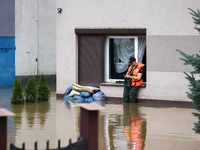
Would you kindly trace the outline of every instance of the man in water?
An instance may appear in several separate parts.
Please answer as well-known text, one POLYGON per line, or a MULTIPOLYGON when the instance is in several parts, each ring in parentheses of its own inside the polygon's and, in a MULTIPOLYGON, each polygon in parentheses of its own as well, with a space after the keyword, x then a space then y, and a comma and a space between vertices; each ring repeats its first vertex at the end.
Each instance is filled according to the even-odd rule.
POLYGON ((132 103, 137 102, 137 95, 139 86, 143 83, 142 76, 143 68, 145 65, 141 63, 136 62, 136 59, 134 57, 130 57, 129 60, 130 67, 129 68, 125 76, 124 75, 125 80, 124 85, 124 89, 123 98, 124 102, 130 102, 132 103))

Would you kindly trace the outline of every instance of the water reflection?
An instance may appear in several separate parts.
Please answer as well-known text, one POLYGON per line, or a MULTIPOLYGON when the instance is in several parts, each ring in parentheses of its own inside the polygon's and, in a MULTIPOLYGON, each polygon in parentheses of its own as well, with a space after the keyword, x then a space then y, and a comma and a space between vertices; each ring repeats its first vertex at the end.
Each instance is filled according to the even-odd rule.
POLYGON ((105 120, 104 124, 107 124, 107 128, 106 126, 104 127, 105 137, 105 141, 107 141, 106 146, 108 150, 128 150, 126 149, 133 150, 143 150, 145 146, 146 132, 146 122, 145 117, 144 119, 139 111, 138 106, 138 105, 134 103, 125 103, 121 105, 119 105, 119 108, 115 108, 113 109, 118 110, 117 115, 116 112, 112 112, 116 114, 113 114, 105 115, 105 120), (121 110, 122 108, 122 112, 120 112, 121 110))
POLYGON ((36 107, 37 104, 35 103, 29 103, 31 104, 26 104, 25 107, 25 113, 27 121, 28 127, 31 129, 33 129, 33 127, 35 120, 36 114, 37 110, 36 112, 37 108, 36 110, 37 105, 36 107))
POLYGON ((23 113, 26 118, 28 127, 29 129, 33 129, 34 124, 40 124, 40 125, 42 129, 45 124, 45 120, 47 119, 47 116, 46 116, 49 111, 50 107, 50 102, 48 101, 44 101, 46 102, 30 103, 29 103, 25 105, 11 105, 12 109, 12 111, 17 115, 14 118, 15 130, 19 130, 22 123, 22 119, 23 113))
POLYGON ((13 105, 12 103, 11 108, 13 113, 15 113, 14 120, 15 129, 16 131, 20 129, 21 128, 22 120, 22 114, 24 107, 24 105, 13 105))
POLYGON ((144 148, 146 136, 146 121, 140 115, 137 104, 133 103, 124 103, 123 106, 123 124, 125 129, 127 141, 128 141, 128 148, 130 149, 139 150, 143 150, 144 148))
POLYGON ((39 122, 36 124, 40 124, 42 129, 44 127, 48 112, 49 112, 50 106, 50 102, 48 101, 44 101, 46 102, 40 102, 36 104, 38 104, 37 107, 36 112, 37 110, 37 117, 39 122))

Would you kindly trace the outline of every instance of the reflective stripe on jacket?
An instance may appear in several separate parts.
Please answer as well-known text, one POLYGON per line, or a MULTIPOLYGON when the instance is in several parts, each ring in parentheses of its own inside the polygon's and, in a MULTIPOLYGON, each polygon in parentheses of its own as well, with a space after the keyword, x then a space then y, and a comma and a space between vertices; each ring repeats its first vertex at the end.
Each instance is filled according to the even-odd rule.
MULTIPOLYGON (((145 66, 145 65, 141 63, 137 63, 136 68, 135 68, 132 76, 138 76, 139 70, 145 66)), ((143 82, 143 81, 141 78, 140 80, 132 79, 132 83, 131 86, 140 86, 143 82)), ((127 75, 129 75, 129 74, 133 68, 133 66, 130 66, 127 72, 127 75)))

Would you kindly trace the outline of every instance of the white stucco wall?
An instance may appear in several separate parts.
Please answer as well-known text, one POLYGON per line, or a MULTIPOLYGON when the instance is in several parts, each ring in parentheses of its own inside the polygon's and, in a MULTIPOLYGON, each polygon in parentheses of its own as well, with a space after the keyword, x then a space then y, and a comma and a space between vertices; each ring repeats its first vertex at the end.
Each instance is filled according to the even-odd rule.
POLYGON ((16 63, 15 61, 16 69, 16 76, 33 75, 37 75, 42 74, 49 75, 56 74, 56 12, 57 14, 56 5, 56 0, 16 0, 15 11, 15 31, 16 41, 15 39, 16 45, 16 63), (38 59, 38 62, 35 61, 38 59))
MULTIPOLYGON (((172 45, 166 41, 172 37, 180 36, 178 40, 174 43, 174 47, 171 47, 169 55, 167 55, 170 63, 176 63, 177 60, 183 69, 184 67, 179 59, 181 55, 174 55, 176 48, 176 44, 181 47, 179 43, 181 39, 180 37, 185 37, 191 40, 192 35, 193 37, 199 36, 198 32, 194 28, 194 24, 188 8, 192 8, 194 10, 198 9, 198 5, 200 1, 196 0, 155 0, 156 1, 148 0, 128 0, 124 1, 118 0, 106 0, 102 1, 92 0, 67 0, 69 1, 61 0, 56 1, 57 8, 62 8, 63 10, 61 14, 57 14, 57 59, 57 78, 57 93, 64 93, 67 87, 77 82, 77 41, 75 33, 75 28, 84 29, 132 29, 143 28, 147 29, 147 64, 148 62, 147 71, 147 87, 142 90, 139 97, 143 98, 154 99, 181 100, 188 101, 185 92, 187 89, 186 82, 181 70, 175 71, 164 71, 157 68, 152 65, 151 60, 156 60, 154 53, 160 52, 161 57, 157 58, 157 63, 167 58, 165 56, 168 50, 162 49, 157 49, 158 45, 162 45, 164 43, 152 43, 156 37, 167 37, 165 44, 172 45), (160 91, 160 92, 156 94, 158 86, 160 91), (171 89, 171 87, 177 87, 180 89, 171 89), (168 95, 167 91, 174 94, 168 95), (159 79, 157 81, 154 75, 159 79), (163 76, 168 78, 163 79, 163 76), (177 85, 177 78, 179 82, 177 85), (150 45, 154 44, 153 47, 150 45), (170 81, 171 85, 168 84, 170 81), (171 50, 174 49, 174 52, 171 50), (149 41, 149 37, 151 37, 149 41)), ((122 97, 122 94, 119 95, 115 92, 108 96, 122 97)), ((166 62, 163 67, 167 67, 169 63, 166 62)), ((186 50, 186 52, 190 52, 191 49, 186 50)), ((105 93, 109 93, 111 91, 105 91, 105 93)), ((196 45, 194 52, 198 46, 196 45)))

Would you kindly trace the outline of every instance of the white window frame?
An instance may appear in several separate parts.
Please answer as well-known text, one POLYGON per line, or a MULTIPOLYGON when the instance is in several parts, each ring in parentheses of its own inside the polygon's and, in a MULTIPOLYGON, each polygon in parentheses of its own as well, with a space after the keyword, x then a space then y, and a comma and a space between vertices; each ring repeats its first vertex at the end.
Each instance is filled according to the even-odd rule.
POLYGON ((136 36, 106 36, 105 39, 104 57, 104 78, 105 82, 109 82, 112 83, 118 81, 124 81, 124 79, 113 79, 109 78, 109 72, 110 68, 109 61, 110 56, 109 53, 109 43, 110 45, 109 40, 111 38, 134 38, 135 50, 135 54, 134 58, 135 56, 137 63, 138 61, 138 37, 136 36))

